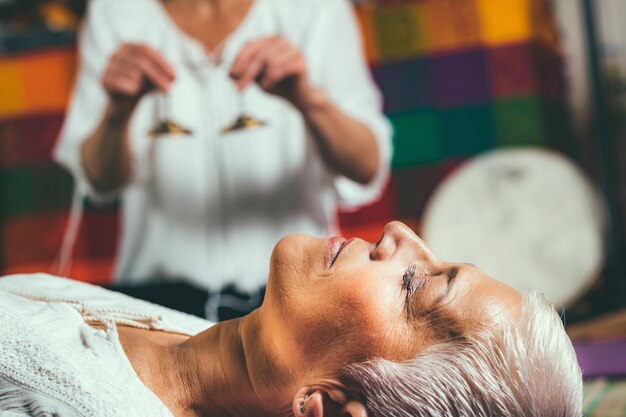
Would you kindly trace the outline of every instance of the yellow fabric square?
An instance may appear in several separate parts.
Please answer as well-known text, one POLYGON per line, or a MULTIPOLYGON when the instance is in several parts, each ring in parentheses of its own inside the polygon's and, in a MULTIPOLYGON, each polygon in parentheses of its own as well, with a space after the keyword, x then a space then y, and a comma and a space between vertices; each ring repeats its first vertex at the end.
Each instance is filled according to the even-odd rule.
POLYGON ((376 32, 377 48, 379 57, 383 60, 389 60, 414 56, 427 51, 427 42, 423 25, 423 4, 402 4, 404 5, 384 6, 380 6, 374 13, 374 24, 376 32))
POLYGON ((532 0, 475 0, 477 1, 481 24, 483 40, 488 44, 494 45, 526 40, 532 37, 532 0))
POLYGON ((19 65, 11 60, 0 61, 0 118, 5 117, 12 116, 23 112, 24 106, 24 99, 22 77, 19 65))

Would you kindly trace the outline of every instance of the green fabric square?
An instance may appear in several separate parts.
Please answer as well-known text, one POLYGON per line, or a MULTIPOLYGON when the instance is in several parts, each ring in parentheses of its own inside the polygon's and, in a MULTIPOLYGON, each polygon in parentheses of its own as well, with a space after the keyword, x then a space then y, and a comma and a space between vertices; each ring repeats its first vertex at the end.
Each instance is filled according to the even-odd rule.
POLYGON ((498 146, 546 145, 547 139, 547 127, 545 123, 543 112, 543 108, 539 99, 534 97, 524 97, 520 98, 514 98, 497 101, 494 104, 494 113, 496 120, 497 140, 498 146))
POLYGON ((446 110, 442 110, 439 115, 442 134, 442 148, 444 156, 448 157, 469 156, 495 147, 493 113, 490 105, 486 105, 469 106, 446 110))
POLYGON ((393 167, 409 167, 421 164, 437 161, 441 159, 441 152, 439 143, 440 139, 440 134, 436 112, 432 111, 419 110, 411 112, 388 115, 394 128, 394 155, 392 163, 393 167))
POLYGON ((53 210, 66 209, 70 204, 72 189, 72 178, 67 172, 58 166, 52 165, 11 168, 0 171, 0 219, 8 219, 16 216, 34 214, 53 210))

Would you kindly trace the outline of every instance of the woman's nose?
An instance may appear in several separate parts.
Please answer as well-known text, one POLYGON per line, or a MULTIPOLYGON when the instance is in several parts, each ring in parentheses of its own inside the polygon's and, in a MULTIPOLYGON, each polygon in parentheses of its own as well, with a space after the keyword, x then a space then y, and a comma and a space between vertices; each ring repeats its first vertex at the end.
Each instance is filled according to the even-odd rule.
POLYGON ((394 221, 387 224, 384 228, 383 235, 377 247, 372 252, 370 256, 373 260, 382 260, 394 256, 402 256, 417 261, 436 264, 439 260, 422 239, 421 239, 406 225, 398 221, 394 221))

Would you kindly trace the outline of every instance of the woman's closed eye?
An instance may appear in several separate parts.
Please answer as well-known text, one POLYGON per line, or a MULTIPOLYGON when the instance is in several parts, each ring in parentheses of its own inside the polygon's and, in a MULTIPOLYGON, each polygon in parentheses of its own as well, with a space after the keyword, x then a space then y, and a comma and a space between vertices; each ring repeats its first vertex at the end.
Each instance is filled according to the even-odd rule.
POLYGON ((402 278, 402 287, 406 292, 406 296, 407 302, 413 294, 423 288, 426 284, 426 277, 420 276, 416 278, 416 266, 411 264, 406 270, 402 278))

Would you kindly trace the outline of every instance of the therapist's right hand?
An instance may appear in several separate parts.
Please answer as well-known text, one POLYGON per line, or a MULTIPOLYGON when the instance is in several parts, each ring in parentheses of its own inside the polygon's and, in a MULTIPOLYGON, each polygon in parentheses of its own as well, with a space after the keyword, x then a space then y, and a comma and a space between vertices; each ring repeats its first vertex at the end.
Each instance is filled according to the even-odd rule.
POLYGON ((151 91, 156 90, 167 92, 175 78, 175 74, 172 68, 157 51, 143 44, 129 43, 123 43, 111 57, 101 80, 103 86, 111 100, 111 104, 119 110, 132 110, 142 96, 151 91))

